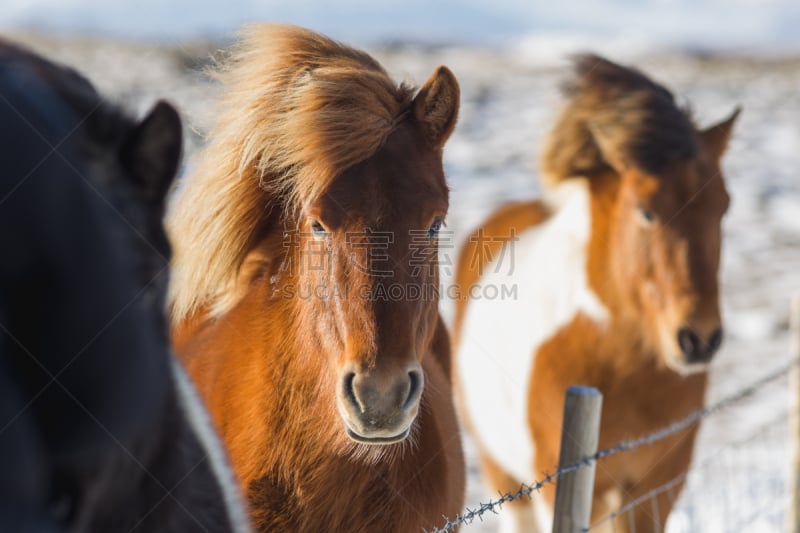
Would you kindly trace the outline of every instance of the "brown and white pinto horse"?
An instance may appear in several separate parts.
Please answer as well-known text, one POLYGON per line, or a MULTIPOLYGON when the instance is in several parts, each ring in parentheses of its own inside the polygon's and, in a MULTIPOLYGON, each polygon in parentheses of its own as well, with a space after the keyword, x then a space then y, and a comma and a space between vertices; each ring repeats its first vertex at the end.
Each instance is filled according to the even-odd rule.
POLYGON ((284 25, 259 25, 248 28, 220 74, 225 93, 209 142, 175 202, 167 223, 175 249, 171 301, 175 326, 174 344, 207 402, 249 500, 254 523, 261 531, 418 531, 462 510, 465 470, 451 390, 449 340, 438 312, 437 234, 448 208, 448 191, 442 165, 442 149, 458 118, 459 87, 451 71, 441 66, 419 92, 395 83, 372 57, 307 30, 284 25))
MULTIPOLYGON (((564 89, 569 100, 549 138, 541 160, 545 199, 506 205, 493 214, 469 240, 461 256, 457 277, 463 295, 475 284, 517 286, 515 301, 481 300, 458 302, 454 337, 458 342, 455 374, 464 418, 478 442, 485 474, 494 490, 513 491, 557 467, 564 391, 572 383, 597 387, 604 395, 600 447, 648 433, 704 405, 706 366, 722 341, 717 279, 720 253, 720 223, 729 201, 719 164, 737 114, 708 129, 698 131, 667 90, 637 72, 592 55, 578 58, 575 77, 564 89)), ((690 463, 697 427, 656 444, 598 464, 592 517, 596 520, 684 471, 690 463)), ((504 531, 550 531, 554 488, 547 487, 543 496, 509 506, 501 516, 504 531)), ((666 494, 658 498, 659 514, 654 517, 651 505, 637 507, 634 518, 637 532, 662 530, 672 505, 666 494)), ((616 523, 616 531, 627 531, 628 516, 616 523)))

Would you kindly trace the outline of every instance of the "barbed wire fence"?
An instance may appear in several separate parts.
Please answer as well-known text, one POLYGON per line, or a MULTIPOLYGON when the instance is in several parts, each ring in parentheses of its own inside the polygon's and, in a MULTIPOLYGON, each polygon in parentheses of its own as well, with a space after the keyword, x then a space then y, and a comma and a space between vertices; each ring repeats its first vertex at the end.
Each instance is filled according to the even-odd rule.
POLYGON ((788 437, 788 421, 797 414, 787 409, 743 438, 735 440, 705 455, 688 470, 677 475, 669 481, 624 505, 618 510, 597 521, 583 531, 593 531, 610 523, 613 532, 615 519, 626 519, 630 530, 636 532, 632 511, 640 505, 651 505, 650 511, 655 520, 659 515, 656 497, 666 493, 672 505, 676 504, 677 496, 675 489, 681 482, 688 482, 682 493, 682 500, 687 506, 675 508, 671 514, 671 532, 701 532, 712 533, 730 531, 732 527, 741 528, 749 527, 758 521, 769 526, 768 531, 778 531, 781 526, 776 511, 784 511, 789 500, 786 483, 779 475, 753 476, 754 471, 762 471, 771 463, 764 455, 774 453, 773 443, 788 437), (708 491, 708 485, 713 482, 726 484, 727 491, 708 491), (747 506, 735 505, 745 499, 750 502, 747 506))
MULTIPOLYGON (((773 443, 782 441, 788 447, 790 440, 800 438, 798 434, 800 399, 798 395, 793 408, 785 410, 747 435, 725 444, 695 461, 687 471, 678 473, 674 478, 583 529, 586 533, 604 527, 613 532, 619 520, 628 520, 628 530, 634 533, 633 510, 640 505, 652 505, 651 514, 657 522, 659 511, 656 498, 666 493, 672 504, 676 503, 676 486, 686 482, 681 502, 702 501, 702 510, 691 504, 676 507, 670 515, 670 533, 696 532, 721 533, 734 530, 761 531, 800 531, 790 522, 800 520, 794 516, 793 500, 800 470, 800 457, 796 457, 796 474, 791 480, 784 475, 752 476, 760 467, 771 464, 770 455, 775 453, 773 443), (708 498, 690 498, 693 493, 708 495, 708 483, 725 484, 727 490, 717 492, 717 501, 709 503, 708 498), (743 498, 750 503, 746 506, 737 505, 743 498)), ((792 374, 796 393, 800 395, 800 297, 792 302, 791 356, 788 361, 755 381, 714 403, 691 413, 686 417, 646 435, 605 448, 562 467, 531 484, 522 484, 517 492, 500 494, 498 498, 476 506, 455 517, 443 517, 444 524, 424 533, 444 533, 482 520, 489 514, 499 514, 504 504, 531 496, 547 485, 556 483, 559 478, 589 467, 609 457, 655 443, 691 427, 714 414, 728 409, 754 396, 770 385, 792 374)), ((653 531, 659 531, 660 526, 656 522, 653 531)))

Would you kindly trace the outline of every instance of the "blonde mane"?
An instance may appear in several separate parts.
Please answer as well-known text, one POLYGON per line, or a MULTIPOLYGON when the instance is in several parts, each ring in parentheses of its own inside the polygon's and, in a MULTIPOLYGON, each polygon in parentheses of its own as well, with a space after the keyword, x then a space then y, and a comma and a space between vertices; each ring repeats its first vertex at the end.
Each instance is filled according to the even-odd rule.
POLYGON ((246 27, 227 60, 214 75, 224 86, 208 145, 199 153, 192 173, 184 180, 166 220, 174 250, 169 296, 172 318, 176 324, 202 307, 212 309, 215 314, 223 313, 235 303, 234 279, 247 253, 253 248, 273 208, 293 215, 324 192, 338 174, 375 153, 409 110, 414 90, 404 85, 396 85, 373 57, 308 30, 288 25, 259 24, 246 27))

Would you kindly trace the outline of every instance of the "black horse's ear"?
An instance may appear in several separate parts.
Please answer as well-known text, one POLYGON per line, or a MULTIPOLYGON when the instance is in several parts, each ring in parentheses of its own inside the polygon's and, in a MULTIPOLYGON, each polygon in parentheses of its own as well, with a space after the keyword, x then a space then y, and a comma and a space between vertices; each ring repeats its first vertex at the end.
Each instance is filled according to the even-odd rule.
POLYGON ((157 200, 164 199, 177 172, 180 163, 182 143, 182 125, 178 112, 169 104, 160 100, 141 122, 131 129, 123 142, 120 153, 120 159, 123 166, 137 186, 141 188, 147 198, 157 200))

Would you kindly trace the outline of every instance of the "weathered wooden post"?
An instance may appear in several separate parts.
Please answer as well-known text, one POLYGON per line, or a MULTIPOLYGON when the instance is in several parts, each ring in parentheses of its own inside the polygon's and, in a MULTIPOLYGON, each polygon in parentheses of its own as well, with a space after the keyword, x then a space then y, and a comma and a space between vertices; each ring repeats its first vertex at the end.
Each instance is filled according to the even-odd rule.
MULTIPOLYGON (((790 429, 794 455, 793 460, 791 480, 791 496, 790 507, 787 514, 787 532, 792 533, 800 533, 800 368, 795 364, 790 374, 790 390, 792 398, 792 404, 790 413, 790 429)), ((790 324, 790 352, 792 360, 800 359, 800 295, 796 295, 791 301, 790 324)))
MULTIPOLYGON (((565 399, 559 465, 559 469, 575 464, 585 457, 595 454, 597 450, 599 434, 602 402, 602 395, 596 388, 580 386, 570 386, 567 391, 565 399)), ((589 527, 595 475, 595 462, 574 471, 559 476, 556 483, 556 496, 554 514, 553 533, 579 533, 589 527)))

